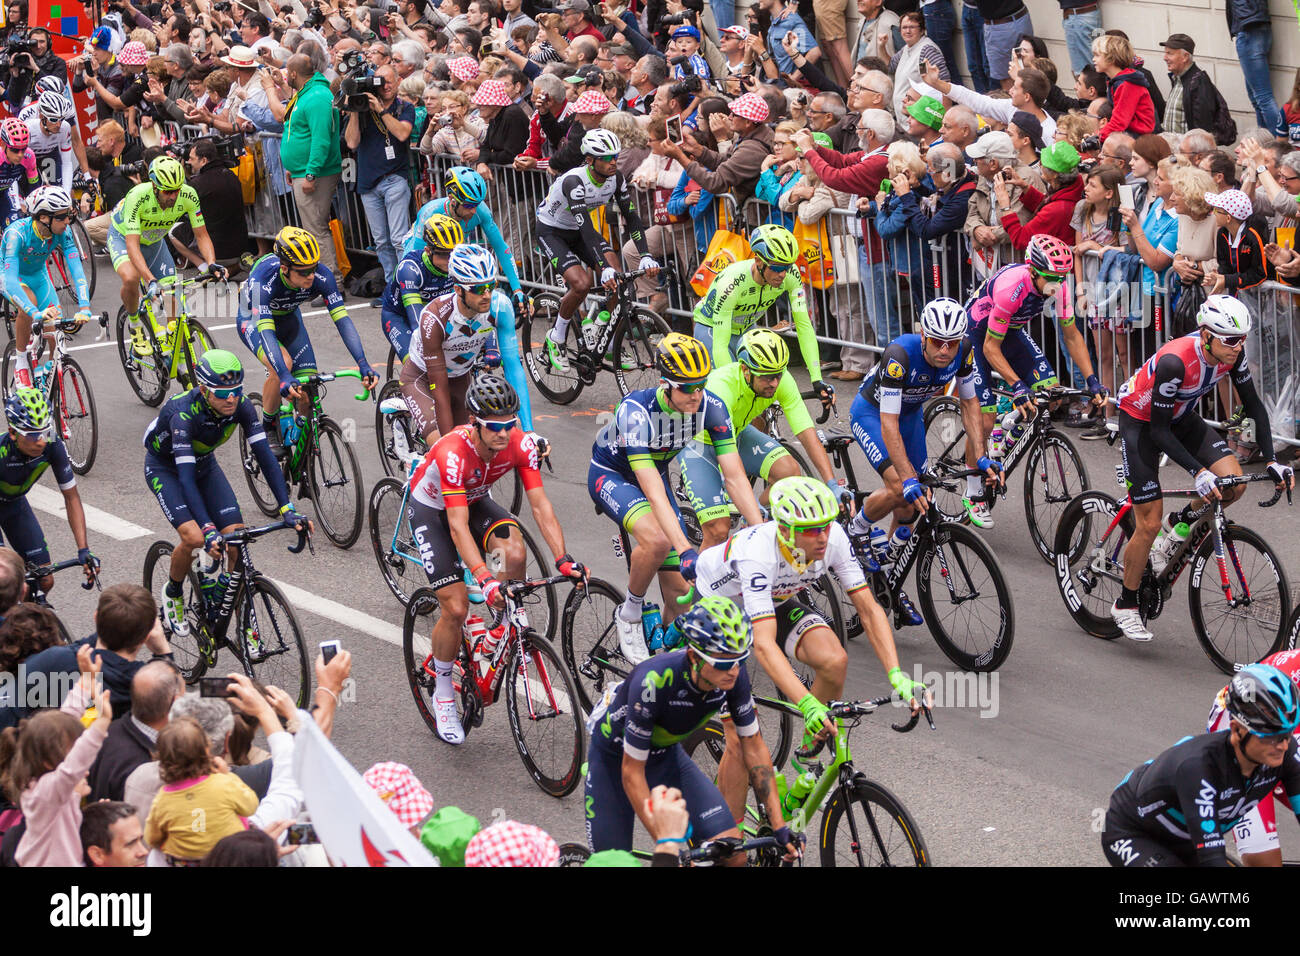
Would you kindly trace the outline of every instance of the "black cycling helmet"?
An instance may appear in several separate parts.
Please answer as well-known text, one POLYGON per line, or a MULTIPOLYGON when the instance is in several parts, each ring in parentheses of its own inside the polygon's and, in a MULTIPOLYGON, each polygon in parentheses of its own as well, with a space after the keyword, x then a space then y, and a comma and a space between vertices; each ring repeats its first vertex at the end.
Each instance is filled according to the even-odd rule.
POLYGON ((1234 676, 1228 686, 1227 709, 1231 718, 1241 723, 1253 734, 1267 736, 1294 732, 1300 723, 1300 702, 1295 684, 1286 674, 1276 667, 1257 662, 1244 668, 1234 676))
POLYGON ((520 407, 518 395, 513 388, 503 377, 493 374, 480 374, 475 378, 468 391, 466 398, 466 407, 476 418, 505 416, 517 414, 520 407))

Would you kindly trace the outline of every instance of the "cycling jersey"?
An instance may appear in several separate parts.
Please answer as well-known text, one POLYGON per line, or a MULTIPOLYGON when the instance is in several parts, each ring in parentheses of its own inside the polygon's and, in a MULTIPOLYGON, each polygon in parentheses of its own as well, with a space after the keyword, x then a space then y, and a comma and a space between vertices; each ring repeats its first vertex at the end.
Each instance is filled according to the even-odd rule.
POLYGON ((58 156, 58 171, 47 166, 41 172, 45 180, 71 191, 75 166, 73 147, 73 128, 68 119, 63 119, 53 134, 46 134, 42 128, 38 103, 34 102, 21 110, 18 117, 27 127, 30 139, 29 147, 38 159, 53 156, 58 156))
POLYGON ((47 470, 52 468, 54 477, 60 490, 66 491, 77 484, 64 443, 58 438, 48 441, 40 455, 29 457, 20 451, 10 435, 6 434, 0 441, 0 501, 9 501, 23 497, 47 470))
POLYGON ((867 402, 888 414, 899 415, 920 412, 926 399, 942 392, 955 377, 958 383, 958 394, 961 399, 973 398, 975 394, 973 348, 968 340, 962 341, 952 362, 941 368, 934 367, 925 359, 923 337, 918 334, 906 334, 896 339, 887 346, 875 368, 862 384, 860 392, 867 402))
POLYGON ((398 263, 392 280, 387 283, 381 301, 381 321, 385 334, 403 362, 409 356, 411 335, 419 326, 420 314, 426 303, 453 290, 454 284, 450 276, 436 271, 427 260, 422 248, 405 253, 398 263))
POLYGON ((426 455, 410 480, 411 497, 436 509, 468 507, 488 495, 492 484, 513 469, 518 470, 526 492, 543 486, 539 468, 540 461, 534 440, 517 427, 512 430, 509 444, 487 461, 483 460, 475 448, 472 437, 473 426, 463 425, 452 430, 438 440, 426 455))
POLYGON ((80 256, 70 229, 43 239, 37 234, 33 220, 29 217, 15 221, 6 227, 0 240, 0 265, 3 269, 3 293, 22 310, 34 314, 57 302, 48 278, 47 261, 53 249, 57 247, 62 251, 70 278, 75 289, 80 309, 89 309, 89 294, 80 256), (25 284, 30 291, 30 295, 22 290, 25 284))
MULTIPOLYGON (((31 149, 26 148, 19 163, 0 162, 0 228, 6 227, 17 214, 17 191, 13 187, 18 184, 24 196, 41 181, 37 171, 36 159, 31 149)), ((0 160, 3 160, 3 154, 0 150, 0 160)))
POLYGON ((687 415, 671 410, 661 388, 632 391, 619 404, 612 420, 599 433, 593 447, 591 462, 593 466, 617 473, 635 483, 634 471, 646 468, 658 468, 662 473, 693 437, 707 430, 717 455, 736 452, 735 435, 727 409, 720 398, 706 388, 703 401, 695 414, 687 415))
MULTIPOLYGON (((986 334, 999 338, 1005 337, 1010 330, 1023 329, 1034 319, 1042 315, 1048 298, 1037 291, 1032 270, 1026 263, 1005 265, 983 282, 967 304, 966 308, 972 327, 986 328, 986 334)), ((1068 297, 1062 294, 1056 298, 1057 305, 1062 307, 1058 321, 1061 328, 1073 324, 1074 320, 1068 297)))
POLYGON ((191 227, 195 230, 206 227, 198 196, 193 187, 187 184, 183 185, 174 203, 165 210, 158 202, 152 182, 146 181, 133 187, 112 211, 110 221, 111 229, 124 236, 137 235, 142 246, 160 243, 163 238, 182 217, 188 215, 191 227))
POLYGON ((536 213, 540 226, 567 231, 578 231, 588 246, 594 251, 598 260, 610 251, 609 244, 593 223, 590 213, 603 207, 612 200, 616 200, 624 217, 627 233, 642 256, 648 255, 648 250, 639 215, 633 202, 628 182, 621 172, 616 172, 602 182, 597 182, 589 165, 585 164, 560 175, 551 186, 546 197, 537 208, 536 213))
MULTIPOLYGON (((500 269, 512 292, 520 291, 521 286, 512 251, 505 241, 491 211, 485 203, 480 203, 469 220, 458 220, 461 224, 466 242, 474 242, 476 233, 481 230, 488 244, 496 256, 500 269)), ((403 254, 422 251, 425 246, 423 234, 425 225, 431 216, 436 214, 453 215, 447 211, 448 199, 444 197, 428 201, 418 212, 413 228, 404 241, 403 254)))
MULTIPOLYGON (((743 365, 738 361, 714 367, 707 380, 707 389, 722 401, 729 415, 733 432, 737 435, 775 403, 779 404, 794 436, 814 426, 794 379, 787 370, 783 373, 774 396, 770 398, 760 398, 745 381, 743 365)), ((710 440, 707 430, 695 437, 704 441, 710 440)))
POLYGON ((752 327, 782 295, 787 295, 798 339, 801 356, 814 381, 821 380, 819 351, 815 331, 809 318, 805 288, 797 271, 792 267, 778 286, 771 286, 753 278, 754 258, 734 262, 715 277, 704 297, 695 307, 696 338, 706 335, 715 366, 732 362, 732 338, 737 339, 752 327))

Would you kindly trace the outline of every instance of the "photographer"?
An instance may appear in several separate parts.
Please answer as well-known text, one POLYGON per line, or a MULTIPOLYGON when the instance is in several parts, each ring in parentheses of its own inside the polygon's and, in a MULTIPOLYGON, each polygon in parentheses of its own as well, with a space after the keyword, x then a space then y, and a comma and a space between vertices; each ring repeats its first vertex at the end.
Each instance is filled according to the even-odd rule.
MULTIPOLYGON (((213 243, 215 261, 229 270, 232 275, 239 270, 239 258, 251 249, 243 207, 242 186, 233 171, 218 160, 218 148, 214 138, 202 138, 191 143, 187 159, 190 175, 187 182, 198 193, 201 211, 213 243)), ((168 238, 174 251, 195 266, 201 265, 204 259, 193 249, 194 235, 188 221, 182 221, 168 238)))
POLYGON ((63 78, 66 74, 66 65, 62 58, 50 51, 50 33, 41 27, 29 31, 16 29, 10 33, 0 54, 0 86, 3 90, 3 97, 9 105, 11 112, 17 113, 33 88, 37 80, 44 76, 53 75, 63 78))
MULTIPOLYGON (((97 43, 91 56, 79 60, 79 69, 85 70, 82 88, 90 89, 95 94, 100 115, 104 119, 111 117, 121 122, 126 111, 139 105, 148 89, 145 71, 149 53, 142 43, 133 41, 125 44, 116 58, 107 53, 108 69, 104 69, 97 43)), ((79 72, 72 83, 74 91, 78 90, 77 82, 84 75, 79 72)))

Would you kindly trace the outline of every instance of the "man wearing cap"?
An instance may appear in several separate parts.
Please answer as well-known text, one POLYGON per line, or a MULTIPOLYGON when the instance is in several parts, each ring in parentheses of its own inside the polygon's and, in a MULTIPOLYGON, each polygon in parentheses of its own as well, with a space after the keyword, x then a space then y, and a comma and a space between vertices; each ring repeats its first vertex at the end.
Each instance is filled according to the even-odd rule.
POLYGON ((1056 123, 1043 107, 1052 87, 1046 76, 1039 70, 1028 67, 1021 69, 1015 79, 1010 82, 1010 99, 994 99, 943 79, 933 64, 922 61, 920 67, 923 81, 952 102, 968 107, 987 119, 1003 123, 1010 122, 1017 112, 1026 112, 1037 119, 1041 127, 1041 135, 1045 141, 1050 141, 1055 137, 1056 123))
POLYGON ((883 0, 856 0, 857 9, 862 18, 853 50, 853 61, 856 65, 863 57, 879 57, 888 62, 902 44, 899 14, 885 7, 883 0), (885 37, 885 45, 880 44, 881 37, 885 37))
POLYGON ((726 71, 728 76, 736 76, 750 72, 745 59, 746 41, 749 35, 748 29, 742 25, 733 25, 721 29, 719 35, 719 48, 726 62, 726 71))
POLYGON ((672 71, 673 78, 682 79, 693 75, 705 79, 713 77, 708 64, 698 51, 700 46, 700 31, 690 24, 683 24, 673 29, 671 37, 676 48, 676 53, 673 58, 686 57, 688 62, 674 64, 672 71))
POLYGON ((1016 149, 1019 162, 1037 172, 1040 168, 1039 154, 1044 147, 1042 125, 1038 118, 1025 111, 1016 111, 1007 125, 1006 131, 1010 137, 1013 145, 1016 149))
POLYGON ((730 104, 730 126, 734 135, 726 155, 704 148, 688 130, 684 135, 684 142, 680 145, 666 140, 652 145, 652 150, 661 155, 671 156, 682 164, 687 175, 704 189, 716 195, 725 192, 734 192, 741 203, 751 197, 760 174, 763 160, 772 152, 774 132, 766 123, 770 113, 766 102, 758 93, 745 93, 730 104))
POLYGON ((124 45, 116 58, 107 49, 94 46, 91 57, 82 61, 85 73, 78 72, 73 81, 73 90, 90 89, 95 95, 100 120, 114 118, 140 103, 148 90, 145 74, 149 51, 142 44, 133 41, 124 45))
POLYGON ((542 115, 541 126, 553 143, 559 141, 550 159, 550 169, 554 175, 558 175, 582 164, 581 139, 590 130, 598 128, 604 116, 614 107, 599 89, 588 89, 571 106, 572 117, 567 120, 558 120, 551 114, 542 115), (560 131, 558 140, 555 134, 560 131))
POLYGON ((905 108, 910 119, 907 136, 917 141, 923 156, 930 146, 941 142, 941 137, 933 135, 940 130, 945 112, 938 100, 925 95, 905 108))
MULTIPOLYGON (((97 78, 101 85, 110 90, 116 95, 120 95, 124 84, 123 72, 111 50, 113 39, 112 31, 105 25, 95 29, 89 40, 89 52, 72 61, 73 76, 71 85, 74 92, 81 92, 89 88, 93 90, 92 81, 97 78)), ((113 111, 101 97, 95 97, 99 123, 112 119, 113 111)))
POLYGON ((509 164, 524 151, 528 140, 529 117, 522 107, 512 102, 509 92, 501 81, 493 79, 484 81, 470 101, 479 108, 479 118, 487 123, 481 147, 462 150, 462 161, 469 165, 475 165, 478 172, 491 181, 492 177, 488 164, 501 165, 509 164))
POLYGON ((227 56, 221 58, 220 62, 232 69, 235 76, 221 114, 215 114, 209 109, 196 109, 186 114, 191 122, 207 123, 223 133, 252 132, 254 117, 249 115, 249 110, 260 119, 269 111, 267 90, 257 77, 260 66, 250 48, 240 45, 232 46, 227 56))
MULTIPOLYGON (((1190 36, 1176 32, 1160 44, 1165 48, 1163 56, 1172 85, 1165 107, 1162 124, 1164 131, 1181 135, 1191 129, 1215 130, 1215 122, 1222 97, 1207 73, 1194 63, 1193 58, 1195 43, 1190 36)), ((1233 139, 1224 140, 1215 135, 1218 145, 1229 145, 1233 139)))
MULTIPOLYGON (((1014 261, 1015 253, 1006 231, 1001 224, 1001 218, 994 195, 993 176, 1005 169, 1010 169, 1023 180, 1041 192, 1044 185, 1037 171, 1020 161, 1010 135, 1000 131, 989 131, 966 148, 967 156, 973 159, 979 179, 969 201, 964 229, 972 244, 972 263, 978 281, 986 278, 998 267, 1014 261)), ((1028 221, 1030 214, 1021 201, 1022 186, 1010 185, 1008 191, 1010 209, 1022 224, 1028 221)))
POLYGON ((578 36, 588 36, 594 38, 598 42, 604 41, 605 37, 595 26, 590 14, 591 8, 589 0, 564 0, 555 8, 560 11, 564 33, 565 40, 571 43, 578 36))

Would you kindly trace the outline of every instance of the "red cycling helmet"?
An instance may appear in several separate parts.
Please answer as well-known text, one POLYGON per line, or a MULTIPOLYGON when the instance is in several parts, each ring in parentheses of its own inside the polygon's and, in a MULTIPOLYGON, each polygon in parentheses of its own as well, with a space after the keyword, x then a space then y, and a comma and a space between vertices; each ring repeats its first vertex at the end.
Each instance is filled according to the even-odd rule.
POLYGON ((1072 249, 1060 239, 1047 234, 1037 234, 1031 238, 1025 253, 1025 262, 1034 269, 1040 272, 1063 276, 1072 271, 1074 260, 1072 249))
POLYGON ((30 133, 25 123, 13 116, 0 123, 0 142, 4 147, 16 150, 26 149, 30 141, 30 133))

